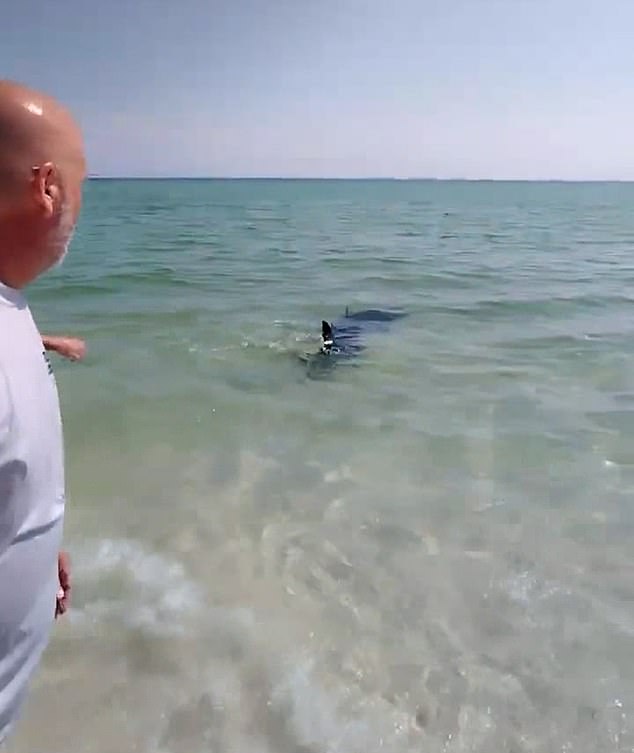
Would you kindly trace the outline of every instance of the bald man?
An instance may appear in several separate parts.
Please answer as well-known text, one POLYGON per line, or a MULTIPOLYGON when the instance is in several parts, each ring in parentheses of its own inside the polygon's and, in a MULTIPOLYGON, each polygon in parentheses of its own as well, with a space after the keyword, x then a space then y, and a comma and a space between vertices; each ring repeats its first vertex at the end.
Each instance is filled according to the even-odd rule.
POLYGON ((22 289, 64 258, 79 214, 85 167, 82 138, 74 119, 61 105, 48 96, 11 82, 0 81, 0 745, 10 732, 21 709, 30 682, 48 642, 53 618, 66 610, 69 588, 68 561, 61 551, 65 493, 62 427, 55 379, 45 354, 44 344, 32 318, 22 289))

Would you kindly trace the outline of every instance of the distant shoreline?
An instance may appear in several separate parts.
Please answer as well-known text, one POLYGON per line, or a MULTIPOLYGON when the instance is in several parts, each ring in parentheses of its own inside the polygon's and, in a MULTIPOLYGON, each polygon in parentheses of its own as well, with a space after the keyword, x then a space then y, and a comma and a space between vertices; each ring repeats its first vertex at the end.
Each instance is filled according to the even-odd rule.
POLYGON ((177 181, 256 182, 365 182, 416 183, 466 183, 543 184, 547 183, 560 184, 634 184, 634 179, 561 179, 557 178, 545 179, 499 178, 422 178, 356 177, 287 177, 265 176, 154 176, 112 176, 90 175, 87 180, 96 181, 177 181))

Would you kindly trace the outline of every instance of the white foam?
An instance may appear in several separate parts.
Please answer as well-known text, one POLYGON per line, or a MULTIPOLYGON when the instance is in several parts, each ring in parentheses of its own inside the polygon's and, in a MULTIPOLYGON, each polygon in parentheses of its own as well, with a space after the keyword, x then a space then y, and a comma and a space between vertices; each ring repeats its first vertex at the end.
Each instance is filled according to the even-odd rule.
POLYGON ((420 746, 421 739, 412 715, 398 708, 381 697, 362 695, 359 690, 339 683, 323 688, 317 679, 317 664, 314 658, 305 657, 295 663, 294 667, 284 674, 275 686, 271 695, 270 704, 274 709, 283 710, 297 742, 312 749, 333 751, 331 753, 365 753, 370 750, 401 751, 409 749, 408 743, 413 736, 420 746))
POLYGON ((147 549, 138 541, 123 539, 108 539, 100 541, 84 543, 74 554, 76 590, 90 595, 82 606, 71 609, 71 619, 77 624, 86 621, 103 620, 121 622, 128 626, 164 635, 182 632, 184 620, 199 610, 202 604, 202 596, 199 588, 188 579, 184 568, 179 562, 147 549), (120 579, 118 588, 113 588, 107 581, 115 577, 120 579))

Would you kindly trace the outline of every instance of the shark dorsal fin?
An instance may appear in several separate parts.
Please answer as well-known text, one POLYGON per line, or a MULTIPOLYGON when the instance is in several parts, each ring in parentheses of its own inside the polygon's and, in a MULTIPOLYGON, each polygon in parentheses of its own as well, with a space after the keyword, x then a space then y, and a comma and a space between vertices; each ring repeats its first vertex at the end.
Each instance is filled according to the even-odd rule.
POLYGON ((332 328, 330 324, 324 320, 322 320, 322 338, 324 341, 328 341, 332 342, 333 338, 332 328))

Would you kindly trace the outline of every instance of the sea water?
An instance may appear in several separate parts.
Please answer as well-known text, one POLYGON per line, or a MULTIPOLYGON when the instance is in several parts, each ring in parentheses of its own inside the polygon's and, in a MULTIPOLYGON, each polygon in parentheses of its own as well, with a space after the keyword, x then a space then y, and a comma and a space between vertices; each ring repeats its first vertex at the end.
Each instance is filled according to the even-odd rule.
POLYGON ((89 353, 81 365, 53 359, 64 417, 68 490, 66 543, 74 564, 73 609, 57 626, 10 749, 14 753, 201 753, 406 753, 587 753, 634 750, 634 187, 626 184, 495 183, 382 181, 101 181, 88 182, 82 218, 66 264, 30 290, 31 306, 42 332, 85 337, 89 353), (339 318, 346 307, 400 309, 408 314, 384 332, 369 333, 363 354, 317 380, 308 379, 299 356, 318 349, 321 321, 339 318))

